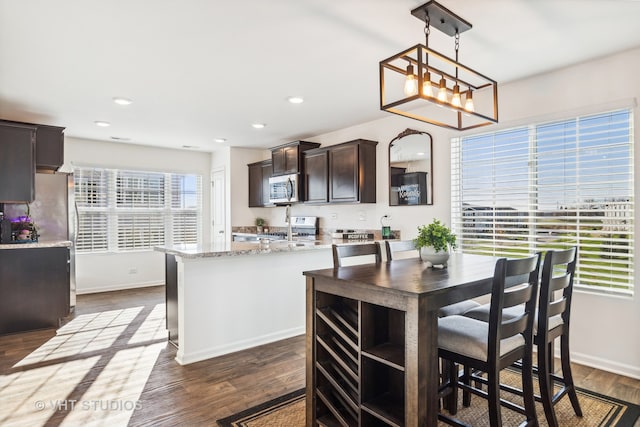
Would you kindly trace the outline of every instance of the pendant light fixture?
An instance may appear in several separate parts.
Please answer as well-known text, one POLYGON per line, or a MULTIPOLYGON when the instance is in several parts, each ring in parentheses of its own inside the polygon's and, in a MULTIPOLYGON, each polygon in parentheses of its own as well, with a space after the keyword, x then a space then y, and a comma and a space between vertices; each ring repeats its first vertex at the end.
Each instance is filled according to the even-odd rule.
POLYGON ((411 11, 411 14, 425 23, 425 45, 418 44, 380 62, 379 66, 380 78, 380 106, 382 110, 436 125, 457 130, 466 130, 498 122, 497 82, 475 71, 459 62, 460 33, 472 28, 471 24, 453 13, 435 1, 431 0, 411 11), (431 26, 451 37, 455 38, 455 58, 450 58, 428 47, 431 26))

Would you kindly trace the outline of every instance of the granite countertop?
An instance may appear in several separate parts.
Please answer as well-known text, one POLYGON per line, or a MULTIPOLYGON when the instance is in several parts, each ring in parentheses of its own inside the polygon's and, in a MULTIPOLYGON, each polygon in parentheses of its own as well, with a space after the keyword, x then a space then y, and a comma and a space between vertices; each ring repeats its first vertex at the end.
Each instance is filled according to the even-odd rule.
MULTIPOLYGON (((313 250, 330 249, 332 244, 354 243, 353 244, 365 242, 365 241, 350 241, 339 239, 322 238, 319 240, 312 240, 300 238, 291 242, 284 240, 280 240, 270 241, 268 245, 257 242, 223 242, 219 244, 198 246, 194 244, 163 246, 158 246, 154 248, 157 251, 179 256, 185 259, 207 258, 264 254, 284 252, 293 252, 313 250)), ((367 242, 371 242, 374 240, 368 240, 367 242)))
POLYGON ((68 240, 57 240, 55 241, 41 241, 30 243, 18 243, 4 244, 0 244, 0 249, 19 249, 40 248, 63 247, 70 247, 74 244, 68 240))

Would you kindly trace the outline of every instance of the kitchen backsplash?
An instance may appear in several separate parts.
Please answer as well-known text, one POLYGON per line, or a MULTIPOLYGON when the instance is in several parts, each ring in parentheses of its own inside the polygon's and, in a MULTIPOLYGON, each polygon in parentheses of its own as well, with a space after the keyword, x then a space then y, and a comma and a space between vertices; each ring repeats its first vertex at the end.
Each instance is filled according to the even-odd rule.
MULTIPOLYGON (((372 234, 374 240, 382 240, 382 233, 380 229, 364 229, 330 228, 319 228, 319 234, 326 238, 331 239, 334 233, 349 234, 360 234, 367 235, 372 234)), ((232 229, 232 233, 248 233, 253 234, 257 233, 257 226, 234 226, 232 229)), ((275 226, 266 225, 263 229, 262 233, 272 233, 287 232, 287 227, 275 226)), ((401 239, 400 230, 391 230, 391 239, 401 239)))

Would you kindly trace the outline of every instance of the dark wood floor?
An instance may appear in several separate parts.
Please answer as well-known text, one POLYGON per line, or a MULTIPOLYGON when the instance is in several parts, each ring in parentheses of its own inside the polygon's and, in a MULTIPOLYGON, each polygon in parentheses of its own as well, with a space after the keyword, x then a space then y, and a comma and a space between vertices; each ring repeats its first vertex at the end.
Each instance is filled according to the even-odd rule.
MULTIPOLYGON (((0 425, 30 426, 93 423, 112 426, 127 425, 139 426, 214 425, 216 420, 304 386, 304 337, 300 336, 244 351, 184 366, 174 361, 176 349, 166 342, 164 323, 164 286, 140 289, 79 296, 75 316, 57 332, 52 330, 30 332, 0 337, 0 425)), ((640 381, 575 364, 574 373, 579 386, 635 403, 640 405, 640 381)))

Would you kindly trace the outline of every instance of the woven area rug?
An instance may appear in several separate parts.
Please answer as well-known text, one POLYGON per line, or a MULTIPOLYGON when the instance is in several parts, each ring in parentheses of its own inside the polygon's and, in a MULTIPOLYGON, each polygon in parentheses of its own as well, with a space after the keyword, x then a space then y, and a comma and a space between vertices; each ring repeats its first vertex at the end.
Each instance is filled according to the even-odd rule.
MULTIPOLYGON (((598 394, 587 390, 579 389, 578 393, 579 399, 584 416, 582 418, 575 416, 568 397, 564 397, 555 407, 556 414, 560 426, 573 427, 633 427, 640 416, 640 406, 598 394)), ((220 427, 301 427, 305 426, 305 403, 304 388, 226 418, 216 421, 220 427)), ((488 426, 488 417, 485 399, 473 396, 471 408, 464 408, 460 403, 457 418, 474 426, 488 426)), ((503 407, 502 412, 504 426, 516 426, 523 420, 522 416, 503 407)), ((501 382, 519 386, 519 378, 517 373, 506 371, 502 371, 501 382)), ((537 403, 537 415, 541 426, 547 426, 542 405, 537 403)), ((505 397, 517 403, 513 395, 505 395, 505 397)), ((438 426, 447 426, 441 421, 438 426)))

